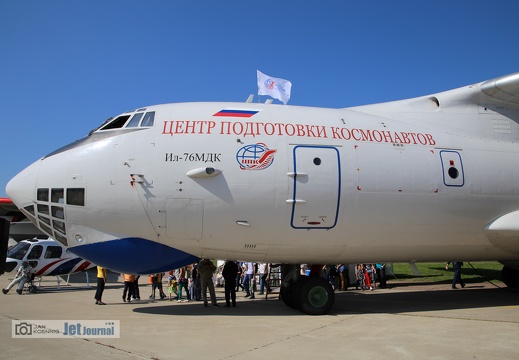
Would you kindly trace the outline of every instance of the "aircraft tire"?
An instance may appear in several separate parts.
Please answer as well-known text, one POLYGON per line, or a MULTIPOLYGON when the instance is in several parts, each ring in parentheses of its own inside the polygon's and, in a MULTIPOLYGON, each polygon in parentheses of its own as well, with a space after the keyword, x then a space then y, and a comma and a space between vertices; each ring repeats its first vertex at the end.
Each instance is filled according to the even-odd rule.
POLYGON ((288 306, 295 309, 298 309, 295 293, 296 288, 296 284, 291 282, 283 282, 280 288, 280 296, 283 302, 288 306))
POLYGON ((502 279, 503 281, 508 287, 513 288, 519 288, 519 271, 507 266, 502 267, 502 279))
POLYGON ((294 292, 294 284, 290 284, 289 283, 285 284, 282 284, 280 290, 279 290, 281 298, 285 304, 286 305, 290 307, 295 309, 297 308, 296 306, 294 292))
POLYGON ((288 306, 295 309, 299 309, 298 298, 297 294, 298 284, 300 281, 301 276, 299 274, 299 265, 286 265, 287 273, 284 279, 281 284, 280 289, 280 296, 283 302, 288 306))
POLYGON ((299 309, 304 313, 311 315, 324 315, 329 312, 333 305, 335 297, 333 289, 329 283, 325 279, 315 276, 311 276, 309 277, 302 277, 300 282, 297 287, 299 309))

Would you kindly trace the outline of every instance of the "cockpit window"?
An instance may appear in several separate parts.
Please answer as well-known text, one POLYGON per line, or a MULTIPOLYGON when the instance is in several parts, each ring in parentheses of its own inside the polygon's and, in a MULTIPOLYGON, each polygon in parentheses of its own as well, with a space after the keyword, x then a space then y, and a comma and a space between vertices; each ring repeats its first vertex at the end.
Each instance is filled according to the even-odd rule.
POLYGON ((138 126, 141 119, 144 114, 145 113, 137 113, 133 115, 133 116, 126 126, 127 127, 136 127, 138 126))
POLYGON ((118 117, 100 129, 101 130, 105 130, 122 128, 126 122, 130 117, 130 115, 124 115, 118 117))
POLYGON ((30 260, 38 259, 40 258, 43 251, 43 246, 39 245, 35 245, 30 252, 27 257, 27 259, 32 259, 30 260))
POLYGON ((18 260, 22 260, 30 247, 30 244, 29 244, 25 242, 19 242, 17 245, 8 250, 7 255, 7 257, 12 258, 18 260))
POLYGON ((147 112, 145 115, 143 120, 142 121, 140 126, 143 127, 149 127, 153 126, 154 122, 155 112, 153 111, 151 112, 147 112))
POLYGON ((147 127, 152 127, 154 124, 155 111, 143 112, 147 109, 143 108, 142 109, 138 109, 136 113, 132 113, 128 112, 123 115, 119 116, 112 120, 110 119, 102 125, 100 126, 98 130, 93 130, 91 133, 95 131, 102 131, 106 130, 126 128, 147 127))

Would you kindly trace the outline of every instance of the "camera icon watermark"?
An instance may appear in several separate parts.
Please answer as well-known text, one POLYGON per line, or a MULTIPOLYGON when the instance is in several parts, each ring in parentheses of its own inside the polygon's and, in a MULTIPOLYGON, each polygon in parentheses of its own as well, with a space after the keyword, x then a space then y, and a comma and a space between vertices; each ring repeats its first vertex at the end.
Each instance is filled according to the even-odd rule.
POLYGON ((14 324, 14 335, 21 336, 32 336, 33 333, 32 324, 25 322, 21 322, 14 324))
POLYGON ((120 320, 12 320, 12 337, 15 338, 120 338, 120 320))

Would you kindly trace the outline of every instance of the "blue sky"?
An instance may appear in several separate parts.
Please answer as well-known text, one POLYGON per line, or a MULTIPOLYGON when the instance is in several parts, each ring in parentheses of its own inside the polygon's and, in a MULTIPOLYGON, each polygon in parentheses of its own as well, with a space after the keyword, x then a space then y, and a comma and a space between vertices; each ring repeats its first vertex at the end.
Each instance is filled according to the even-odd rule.
POLYGON ((256 70, 291 81, 293 85, 289 105, 296 105, 338 108, 400 99, 430 94, 463 86, 519 71, 519 43, 516 36, 519 1, 470 1, 386 1, 294 1, 204 0, 200 1, 62 0, 0 0, 0 83, 1 135, 3 146, 0 176, 0 196, 5 196, 5 186, 10 178, 34 161, 55 149, 82 137, 109 117, 142 106, 171 102, 202 101, 245 101, 250 93, 257 93, 256 70))

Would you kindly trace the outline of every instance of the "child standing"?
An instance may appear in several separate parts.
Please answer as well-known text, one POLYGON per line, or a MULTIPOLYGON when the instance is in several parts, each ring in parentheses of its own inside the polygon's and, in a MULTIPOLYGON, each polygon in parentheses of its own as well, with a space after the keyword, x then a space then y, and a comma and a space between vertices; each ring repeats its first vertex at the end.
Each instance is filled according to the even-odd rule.
POLYGON ((172 296, 173 294, 177 294, 177 287, 178 285, 175 276, 173 275, 173 271, 171 271, 167 274, 169 274, 168 279, 168 287, 169 301, 172 301, 172 296))

